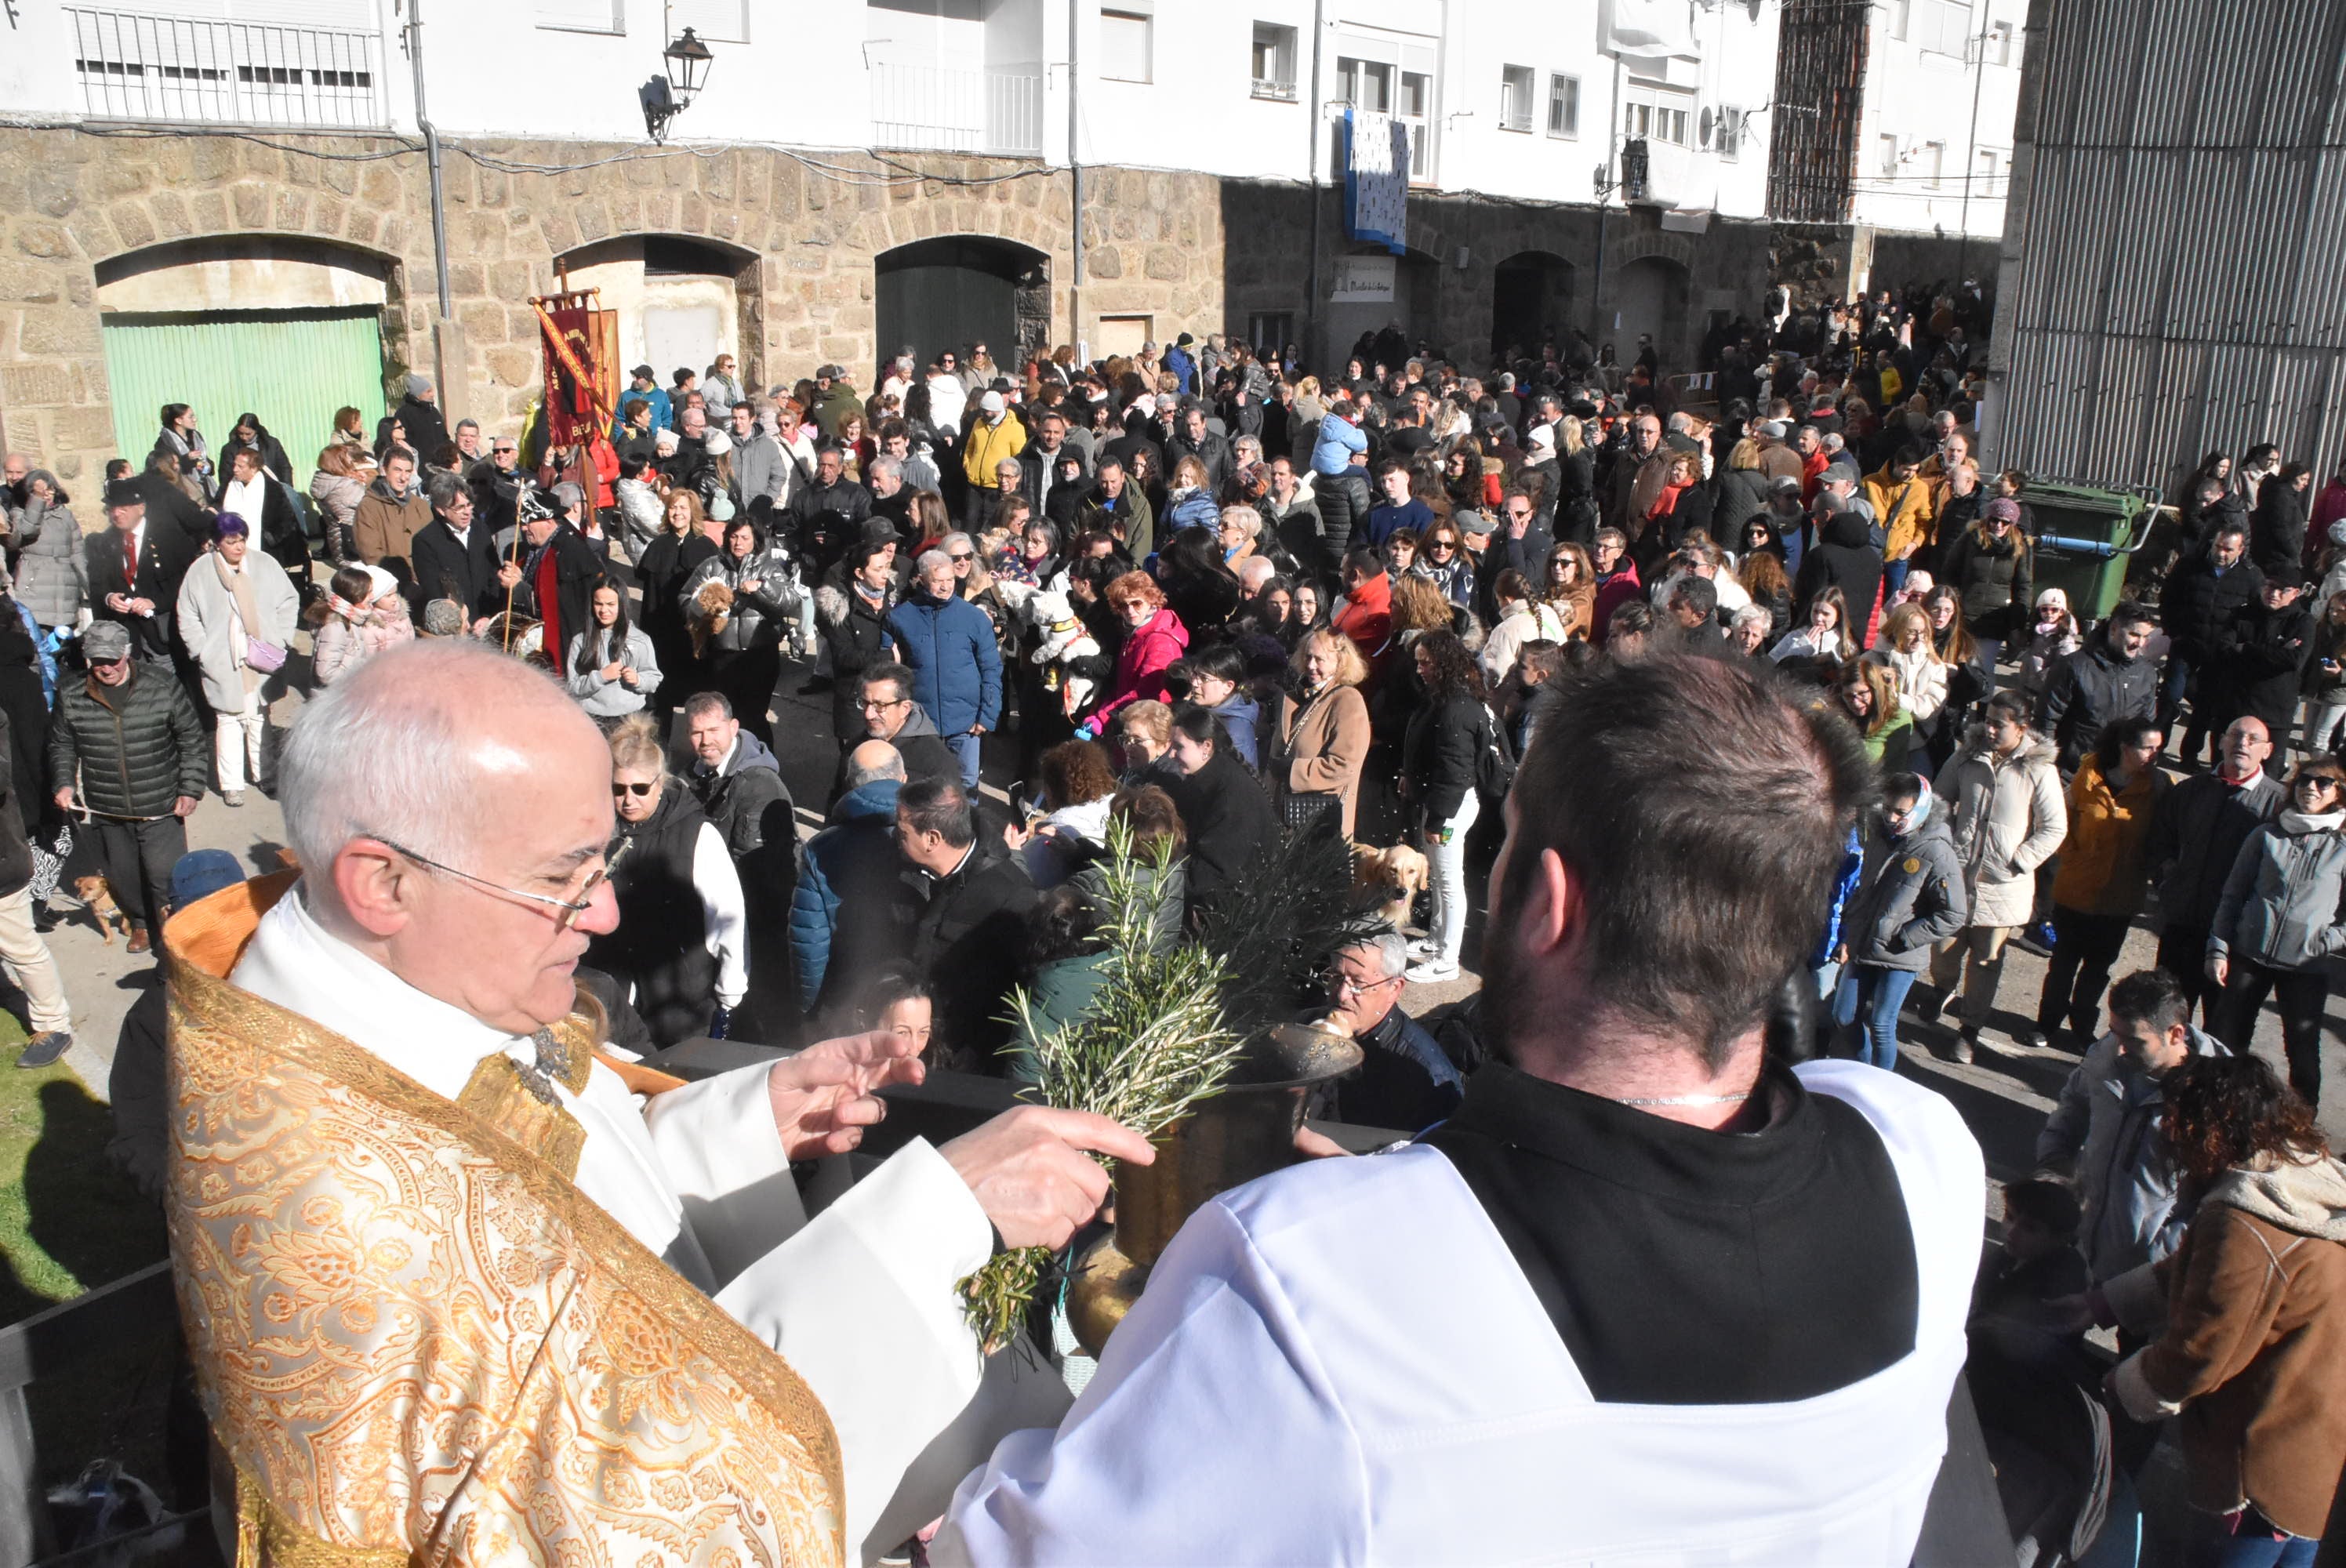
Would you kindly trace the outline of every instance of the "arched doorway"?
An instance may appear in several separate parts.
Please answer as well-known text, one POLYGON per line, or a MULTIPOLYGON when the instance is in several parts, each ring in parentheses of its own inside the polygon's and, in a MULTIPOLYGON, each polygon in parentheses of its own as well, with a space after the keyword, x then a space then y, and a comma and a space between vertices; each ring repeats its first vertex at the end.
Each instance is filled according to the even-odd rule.
MULTIPOLYGON (((719 353, 734 353, 746 384, 759 383, 758 260, 750 253, 689 237, 654 234, 619 237, 578 249, 559 258, 571 290, 596 290, 597 309, 614 313, 618 361, 607 384, 623 389, 634 366, 648 363, 660 388, 671 387, 675 371, 685 368, 703 375, 719 353)), ((723 423, 721 411, 712 415, 712 423, 723 423)))
POLYGON ((1666 257, 1649 256, 1634 260, 1619 270, 1615 285, 1610 338, 1620 361, 1625 367, 1638 358, 1640 335, 1651 335, 1664 373, 1686 371, 1692 356, 1686 331, 1689 278, 1685 266, 1666 257))
POLYGON ((1049 258, 1043 253, 1014 242, 979 236, 949 236, 898 247, 874 259, 878 351, 883 359, 908 346, 920 364, 928 362, 945 348, 965 355, 973 344, 984 341, 993 361, 1006 372, 1048 347, 1051 319, 1049 258))
POLYGON ((1441 270, 1434 259, 1413 249, 1397 257, 1382 250, 1336 258, 1325 321, 1327 359, 1339 366, 1363 334, 1378 335, 1389 329, 1398 331, 1413 354, 1421 339, 1430 341, 1439 352, 1443 341, 1438 328, 1441 270))
POLYGON ((217 447, 242 412, 254 412, 285 448, 296 486, 303 486, 331 433, 332 415, 342 405, 357 406, 369 431, 386 410, 382 316, 397 292, 395 262, 374 253, 316 239, 256 234, 168 243, 108 259, 95 269, 102 345, 117 452, 141 461, 156 439, 159 408, 167 402, 187 402, 217 447))
POLYGON ((1539 342, 1549 337, 1560 338, 1572 317, 1575 270, 1569 262, 1551 253, 1525 250, 1499 261, 1494 278, 1491 348, 1494 354, 1505 354, 1517 347, 1535 355, 1539 342))

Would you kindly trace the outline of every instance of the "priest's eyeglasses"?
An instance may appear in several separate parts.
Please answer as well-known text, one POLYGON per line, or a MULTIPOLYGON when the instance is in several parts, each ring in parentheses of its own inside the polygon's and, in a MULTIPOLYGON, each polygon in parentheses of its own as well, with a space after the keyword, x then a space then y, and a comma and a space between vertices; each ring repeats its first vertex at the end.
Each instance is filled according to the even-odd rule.
POLYGON ((553 918, 557 930, 566 932, 573 929, 593 904, 594 897, 634 840, 625 839, 608 851, 602 866, 588 876, 571 900, 505 886, 426 857, 375 832, 365 835, 423 867, 450 875, 506 897, 546 906, 558 911, 553 918))

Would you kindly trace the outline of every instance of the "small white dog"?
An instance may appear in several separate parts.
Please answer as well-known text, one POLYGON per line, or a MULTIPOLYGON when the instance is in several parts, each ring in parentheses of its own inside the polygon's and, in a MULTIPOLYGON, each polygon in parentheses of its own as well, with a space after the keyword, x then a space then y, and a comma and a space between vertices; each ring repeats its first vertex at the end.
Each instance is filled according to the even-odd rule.
POLYGON ((1103 651, 1076 612, 1065 590, 1046 590, 1034 594, 1025 606, 1027 616, 1045 639, 1031 657, 1034 662, 1045 667, 1046 687, 1059 691, 1065 714, 1071 718, 1085 708, 1095 692, 1096 681, 1075 673, 1069 667, 1074 660, 1098 657, 1103 651))

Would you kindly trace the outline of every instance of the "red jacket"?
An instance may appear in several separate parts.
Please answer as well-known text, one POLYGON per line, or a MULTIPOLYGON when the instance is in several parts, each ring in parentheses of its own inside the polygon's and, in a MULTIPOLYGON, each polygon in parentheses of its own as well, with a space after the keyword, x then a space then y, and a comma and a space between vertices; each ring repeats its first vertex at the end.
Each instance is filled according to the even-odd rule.
POLYGON ((1353 641, 1373 671, 1380 667, 1392 638, 1391 576, 1382 572, 1347 595, 1342 606, 1332 618, 1332 626, 1353 641))

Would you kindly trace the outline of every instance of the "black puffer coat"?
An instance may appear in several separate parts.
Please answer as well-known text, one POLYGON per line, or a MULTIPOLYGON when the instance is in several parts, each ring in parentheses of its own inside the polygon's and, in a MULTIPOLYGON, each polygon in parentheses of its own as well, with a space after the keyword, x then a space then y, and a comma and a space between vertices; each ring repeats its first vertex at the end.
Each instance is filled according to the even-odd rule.
POLYGON ((2245 556, 2218 575, 2210 554, 2204 548, 2178 565, 2169 577, 2161 596, 2162 619, 2174 652, 2195 663, 2206 660, 2221 633, 2244 606, 2261 600, 2263 573, 2245 556))
POLYGON ((105 687, 93 677, 61 683, 49 739, 49 787, 52 792, 79 781, 78 797, 91 810, 107 817, 155 818, 170 812, 177 796, 202 797, 210 774, 210 748, 186 692, 167 667, 132 662, 130 676, 121 687, 105 687))
POLYGON ((689 793, 677 781, 669 779, 651 816, 641 823, 618 822, 612 852, 626 840, 628 847, 610 873, 619 914, 617 929, 592 938, 585 960, 633 989, 633 1001, 656 1043, 663 1047, 708 1030, 716 999, 717 961, 708 951, 706 910, 692 876, 696 849, 707 819, 689 793))

